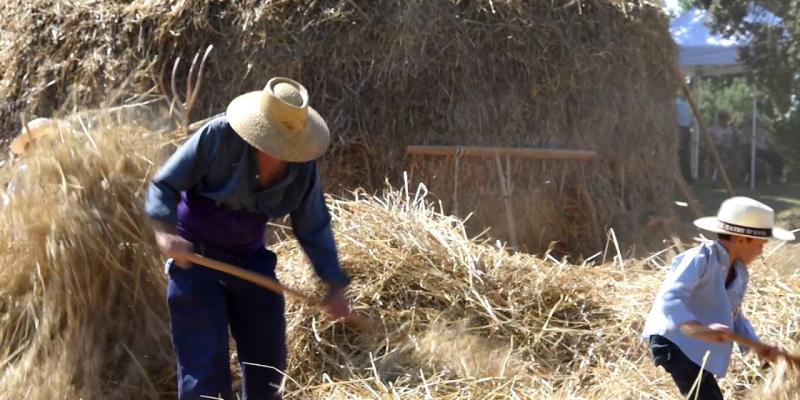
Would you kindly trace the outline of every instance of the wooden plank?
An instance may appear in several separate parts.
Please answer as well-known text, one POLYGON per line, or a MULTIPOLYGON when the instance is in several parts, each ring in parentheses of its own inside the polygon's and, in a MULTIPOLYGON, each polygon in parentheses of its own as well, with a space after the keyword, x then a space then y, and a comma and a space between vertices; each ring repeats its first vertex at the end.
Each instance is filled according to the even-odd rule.
POLYGON ((524 158, 553 159, 571 159, 586 160, 595 158, 598 153, 594 151, 562 149, 521 148, 509 147, 455 146, 407 145, 406 155, 453 156, 459 151, 462 156, 485 157, 491 157, 502 155, 524 158))

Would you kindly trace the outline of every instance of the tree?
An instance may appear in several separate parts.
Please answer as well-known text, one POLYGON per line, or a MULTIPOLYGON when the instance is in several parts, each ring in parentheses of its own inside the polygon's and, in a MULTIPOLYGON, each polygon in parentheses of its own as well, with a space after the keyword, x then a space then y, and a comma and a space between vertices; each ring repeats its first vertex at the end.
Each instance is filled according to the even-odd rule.
POLYGON ((794 169, 800 172, 800 108, 800 100, 797 95, 800 94, 800 0, 695 0, 695 5, 707 9, 714 18, 713 30, 727 36, 750 37, 750 44, 741 51, 741 58, 748 68, 747 81, 761 91, 762 107, 764 113, 764 119, 774 123, 775 136, 787 159, 794 162, 794 169), (780 19, 780 23, 768 17, 770 13, 780 19))
POLYGON ((681 13, 691 10, 694 6, 693 1, 691 0, 679 0, 678 2, 679 8, 681 13))

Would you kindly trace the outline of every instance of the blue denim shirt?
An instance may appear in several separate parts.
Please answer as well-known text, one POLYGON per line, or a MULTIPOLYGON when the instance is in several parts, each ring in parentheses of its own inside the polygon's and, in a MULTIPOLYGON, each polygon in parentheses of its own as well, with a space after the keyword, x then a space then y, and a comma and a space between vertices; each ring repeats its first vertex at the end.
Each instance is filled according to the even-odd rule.
POLYGON ((151 181, 145 206, 146 213, 152 218, 173 225, 178 224, 178 205, 183 191, 212 200, 222 209, 239 210, 257 213, 259 218, 281 218, 287 214, 291 215, 294 234, 313 265, 318 276, 327 283, 346 284, 350 281, 341 269, 331 225, 331 218, 325 203, 316 161, 288 164, 285 177, 268 188, 261 188, 258 175, 257 150, 244 141, 231 127, 226 117, 222 116, 211 121, 188 139, 168 160, 151 181))
MULTIPOLYGON (((644 327, 642 338, 648 340, 651 335, 661 335, 675 343, 688 358, 701 367, 706 352, 710 353, 704 368, 718 377, 724 376, 728 368, 733 347, 730 342, 714 343, 688 337, 680 331, 679 326, 684 323, 695 320, 703 324, 719 323, 731 327, 735 333, 755 340, 759 340, 750 323, 742 311, 741 307, 749 279, 748 269, 738 260, 734 265, 737 277, 726 287, 729 258, 727 250, 717 241, 710 241, 686 251, 675 257, 671 270, 657 295, 644 327)), ((744 346, 740 346, 740 350, 744 352, 749 350, 744 346)))

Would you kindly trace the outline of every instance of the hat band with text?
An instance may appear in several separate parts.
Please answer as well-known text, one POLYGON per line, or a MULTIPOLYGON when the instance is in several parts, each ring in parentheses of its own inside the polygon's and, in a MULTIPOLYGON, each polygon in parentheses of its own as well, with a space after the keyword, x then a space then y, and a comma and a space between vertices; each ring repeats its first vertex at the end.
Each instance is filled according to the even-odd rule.
POLYGON ((718 227, 723 230, 733 233, 752 236, 763 237, 772 237, 772 229, 764 229, 747 227, 728 223, 722 221, 718 221, 718 227))

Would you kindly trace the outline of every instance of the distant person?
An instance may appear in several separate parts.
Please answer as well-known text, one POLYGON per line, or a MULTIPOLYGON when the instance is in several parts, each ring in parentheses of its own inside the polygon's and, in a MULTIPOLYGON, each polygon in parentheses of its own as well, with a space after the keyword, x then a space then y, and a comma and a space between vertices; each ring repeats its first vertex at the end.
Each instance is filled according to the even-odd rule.
MULTIPOLYGON (((717 240, 709 241, 675 256, 669 272, 656 297, 643 329, 642 338, 649 341, 655 365, 663 367, 671 376, 684 398, 711 400, 723 398, 715 377, 724 377, 729 367, 733 347, 725 334, 734 333, 753 340, 759 340, 744 312, 742 306, 749 281, 749 265, 762 253, 764 244, 770 239, 787 241, 795 239, 793 233, 774 226, 774 211, 756 200, 744 197, 735 197, 724 201, 720 207, 717 216, 698 219, 694 223, 697 227, 717 234, 717 240), (699 333, 691 337, 683 333, 684 326, 696 329, 699 333), (694 385, 699 376, 700 382, 694 385)), ((778 347, 770 346, 769 351, 758 354, 762 359, 775 362, 778 347)), ((740 351, 747 352, 748 348, 740 345, 740 351)))
POLYGON ((689 104, 682 97, 677 97, 675 102, 679 139, 679 160, 681 173, 686 181, 691 183, 693 179, 691 174, 690 155, 692 127, 693 120, 689 104))
POLYGON ((10 161, 13 171, 10 179, 6 186, 6 191, 3 195, 2 202, 5 207, 9 205, 14 194, 24 189, 23 179, 28 170, 28 166, 22 157, 31 147, 34 143, 40 139, 58 132, 59 129, 67 129, 68 125, 63 121, 59 121, 48 118, 37 118, 26 123, 19 134, 11 141, 9 147, 13 155, 10 161))
POLYGON ((784 181, 784 161, 782 156, 774 150, 774 145, 771 138, 767 132, 759 132, 756 138, 756 158, 765 162, 770 165, 768 178, 774 183, 779 183, 784 181))
MULTIPOLYGON (((725 110, 719 110, 715 123, 710 126, 708 131, 713 139, 721 160, 728 176, 733 180, 743 178, 744 172, 742 168, 742 154, 740 150, 740 141, 738 136, 731 125, 731 116, 729 112, 725 110)), ((714 165, 712 179, 716 180, 718 173, 716 169, 716 163, 708 153, 710 165, 714 165)))

